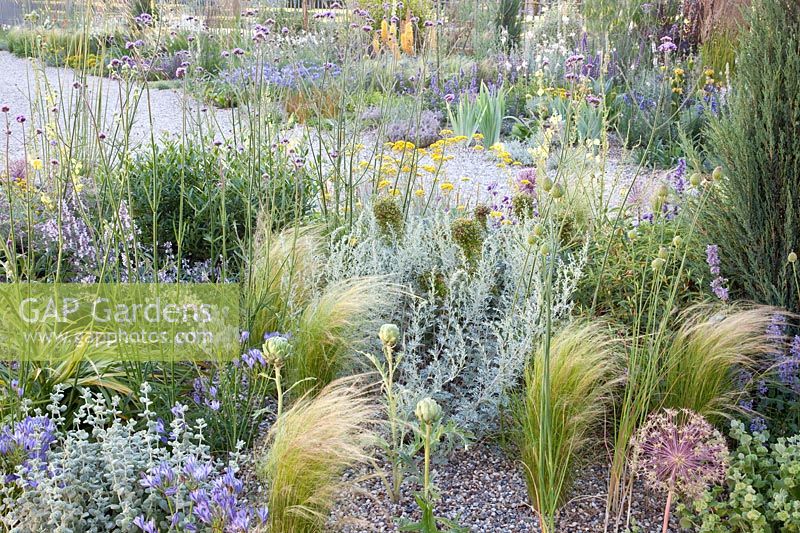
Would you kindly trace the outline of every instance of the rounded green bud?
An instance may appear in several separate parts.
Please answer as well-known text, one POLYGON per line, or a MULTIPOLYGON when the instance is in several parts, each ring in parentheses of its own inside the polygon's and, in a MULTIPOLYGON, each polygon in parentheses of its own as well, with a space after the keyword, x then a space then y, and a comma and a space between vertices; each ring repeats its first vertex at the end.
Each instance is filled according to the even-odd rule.
POLYGON ((661 184, 663 185, 660 185, 657 191, 657 193, 658 197, 663 198, 661 199, 666 198, 669 192, 669 188, 665 184, 661 184))
POLYGON ((267 339, 263 346, 263 351, 271 362, 276 363, 282 362, 284 360, 289 356, 291 347, 287 338, 279 335, 278 336, 274 336, 267 339))
POLYGON ((544 226, 542 224, 538 223, 534 226, 533 231, 533 235, 537 238, 539 238, 543 236, 545 232, 544 226))
POLYGON ((712 173, 712 179, 716 181, 718 181, 722 179, 723 175, 723 170, 721 166, 716 166, 718 167, 715 167, 712 173))
POLYGON ((788 254, 788 258, 787 259, 789 263, 796 263, 797 259, 798 258, 796 253, 793 251, 788 254))
POLYGON ((541 246, 539 251, 541 255, 546 256, 550 255, 551 250, 551 246, 547 243, 543 243, 541 246))
POLYGON ((633 240, 637 237, 637 233, 636 230, 632 229, 628 231, 627 234, 629 240, 633 240))
POLYGON ((665 260, 666 260, 668 256, 668 252, 666 248, 664 246, 660 246, 659 249, 658 254, 658 258, 665 260))
POLYGON ((701 184, 702 180, 702 176, 698 173, 693 173, 690 177, 690 183, 693 187, 697 187, 701 184))
POLYGON ((442 415, 442 410, 438 403, 431 398, 425 398, 417 403, 415 410, 415 414, 419 421, 426 424, 432 424, 438 421, 442 415))
POLYGON ((553 185, 553 181, 548 177, 544 177, 541 183, 542 183, 542 189, 546 192, 548 192, 552 189, 553 185))
POLYGON ((551 196, 555 199, 559 199, 563 197, 564 193, 563 187, 559 184, 554 184, 551 191, 551 196))
POLYGON ((392 347, 396 345, 397 341, 398 341, 400 332, 398 326, 394 324, 385 324, 380 327, 379 333, 379 337, 381 341, 384 345, 392 347))
POLYGON ((651 268, 655 271, 662 269, 666 262, 663 258, 658 257, 654 259, 653 259, 651 263, 651 268))
POLYGON ((678 235, 677 235, 673 238, 672 243, 672 244, 675 248, 679 248, 681 247, 683 243, 683 238, 678 235))

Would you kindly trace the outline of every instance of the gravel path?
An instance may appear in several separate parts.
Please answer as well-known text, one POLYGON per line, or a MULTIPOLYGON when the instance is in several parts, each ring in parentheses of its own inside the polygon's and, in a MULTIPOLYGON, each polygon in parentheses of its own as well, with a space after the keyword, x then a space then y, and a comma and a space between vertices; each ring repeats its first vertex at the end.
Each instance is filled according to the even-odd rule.
MULTIPOLYGON (((541 531, 529 503, 527 490, 521 466, 495 444, 479 444, 468 449, 455 452, 445 463, 431 468, 442 499, 436 503, 436 515, 451 519, 473 532, 516 533, 541 531)), ((353 490, 340 498, 339 504, 332 514, 328 531, 345 533, 392 532, 399 531, 396 517, 418 520, 420 515, 412 494, 420 488, 410 479, 404 483, 401 501, 394 505, 388 499, 384 485, 369 469, 347 475, 354 483, 353 490)), ((598 533, 603 531, 608 467, 588 465, 580 470, 569 498, 558 519, 558 531, 566 533, 598 533)), ((637 486, 634 492, 631 508, 631 523, 635 524, 639 533, 660 533, 663 508, 662 497, 637 486)), ((680 530, 673 514, 670 531, 675 532, 680 530)))
MULTIPOLYGON (((70 68, 42 67, 37 62, 17 57, 7 52, 0 52, 0 103, 10 107, 11 133, 8 146, 2 146, 0 160, 14 160, 24 157, 25 150, 22 127, 13 121, 17 115, 33 116, 32 107, 36 107, 36 98, 48 92, 56 97, 39 108, 48 109, 57 105, 64 116, 67 110, 76 108, 76 101, 87 102, 94 108, 98 94, 102 91, 102 114, 94 119, 101 125, 100 130, 110 132, 114 130, 114 122, 120 111, 121 101, 127 93, 120 82, 106 78, 89 76, 86 81, 85 96, 79 100, 75 95, 76 74, 70 68)), ((156 137, 179 134, 183 128, 183 116, 187 117, 187 131, 193 131, 201 122, 204 128, 214 128, 217 135, 228 136, 232 130, 230 112, 208 108, 206 112, 197 113, 206 107, 192 99, 186 98, 178 90, 150 88, 149 97, 145 92, 139 101, 132 123, 130 147, 149 140, 151 129, 156 137)), ((28 134, 43 125, 29 121, 25 124, 28 134)))

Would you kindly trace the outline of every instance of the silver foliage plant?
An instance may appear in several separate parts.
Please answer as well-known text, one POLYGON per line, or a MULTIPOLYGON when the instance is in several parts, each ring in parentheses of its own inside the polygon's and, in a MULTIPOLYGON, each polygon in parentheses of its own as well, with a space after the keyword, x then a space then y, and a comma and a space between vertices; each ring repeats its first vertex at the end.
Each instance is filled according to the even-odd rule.
POLYGON ((125 532, 144 531, 251 531, 266 519, 266 509, 254 509, 240 498, 243 483, 236 478, 241 458, 237 452, 226 461, 213 458, 203 436, 204 423, 201 419, 190 425, 185 418, 186 407, 177 404, 172 410, 174 420, 166 427, 151 409, 152 401, 148 398, 149 384, 142 385, 140 400, 144 407, 139 419, 123 417, 118 405, 120 397, 115 396, 109 404, 103 396, 84 389, 81 408, 75 413, 70 428, 63 415, 63 392, 59 388, 53 393, 45 414, 29 405, 24 409, 26 418, 13 429, 3 428, 5 439, 2 453, 9 454, 15 444, 28 452, 0 481, 0 524, 4 530, 14 532, 47 531, 125 532), (41 426, 41 420, 47 420, 47 435, 28 428, 41 426))
MULTIPOLYGON (((348 234, 334 235, 325 269, 328 279, 344 279, 352 276, 381 275, 404 287, 405 295, 392 316, 384 319, 403 325, 402 362, 399 370, 398 393, 404 412, 409 413, 420 399, 430 396, 442 403, 448 415, 463 429, 479 435, 496 426, 499 412, 508 400, 507 392, 517 384, 529 356, 545 331, 546 315, 544 311, 546 272, 537 246, 529 242, 534 222, 492 226, 491 221, 484 234, 482 248, 477 258, 471 261, 452 238, 450 227, 453 216, 438 209, 426 215, 410 214, 399 237, 388 240, 367 208, 348 234)), ((555 263, 551 303, 554 323, 568 318, 572 309, 572 295, 583 272, 587 248, 550 256, 555 263)))

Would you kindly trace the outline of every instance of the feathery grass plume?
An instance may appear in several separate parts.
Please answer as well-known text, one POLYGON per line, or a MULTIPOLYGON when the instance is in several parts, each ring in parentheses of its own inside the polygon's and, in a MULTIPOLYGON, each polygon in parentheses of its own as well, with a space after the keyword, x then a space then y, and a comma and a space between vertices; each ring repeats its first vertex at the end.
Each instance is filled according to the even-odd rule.
POLYGON ((774 308, 762 306, 725 312, 706 303, 689 308, 683 315, 683 324, 665 348, 663 354, 663 390, 662 407, 677 409, 689 409, 713 421, 737 410, 739 401, 745 392, 738 376, 740 371, 766 367, 770 362, 766 360, 776 349, 777 340, 767 332, 776 312, 774 308))
POLYGON ((369 460, 369 451, 377 437, 371 428, 375 426, 380 406, 367 394, 368 389, 357 376, 336 380, 320 391, 316 397, 304 396, 279 418, 270 430, 267 441, 269 448, 257 464, 258 477, 269 482, 269 531, 276 533, 297 533, 322 531, 330 509, 344 488, 341 476, 344 469, 369 460))
POLYGON ((571 484, 575 461, 591 438, 592 431, 602 419, 613 389, 619 378, 620 370, 618 359, 621 351, 617 341, 606 332, 602 322, 577 321, 567 326, 552 337, 550 348, 550 413, 543 408, 542 399, 545 385, 543 358, 547 356, 542 345, 526 367, 524 395, 515 402, 513 413, 515 421, 514 437, 521 452, 530 498, 543 523, 553 525, 553 518, 571 484), (542 418, 551 417, 549 423, 550 433, 549 438, 542 439, 542 418))
POLYGON ((290 314, 290 306, 310 299, 312 272, 317 263, 320 241, 320 229, 311 227, 298 227, 288 228, 280 233, 273 233, 269 220, 261 218, 254 244, 252 261, 248 269, 246 281, 245 304, 247 311, 248 327, 252 338, 260 339, 266 333, 287 331, 283 329, 290 314))
POLYGON ((396 293, 393 286, 381 277, 373 276, 348 279, 327 286, 309 302, 295 320, 292 328, 294 355, 287 361, 289 382, 296 383, 301 394, 312 389, 319 390, 333 380, 347 365, 349 356, 353 354, 356 346, 375 328, 373 323, 393 301, 396 293))

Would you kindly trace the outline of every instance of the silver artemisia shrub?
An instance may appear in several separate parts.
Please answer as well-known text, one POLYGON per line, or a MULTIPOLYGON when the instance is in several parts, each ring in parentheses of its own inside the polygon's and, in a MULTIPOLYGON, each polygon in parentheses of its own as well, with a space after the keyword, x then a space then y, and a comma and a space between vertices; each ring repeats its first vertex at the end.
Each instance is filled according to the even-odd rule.
MULTIPOLYGON (((410 214, 400 237, 388 242, 368 208, 348 233, 333 235, 325 276, 332 281, 357 276, 380 275, 402 286, 407 291, 392 315, 382 319, 401 325, 402 337, 397 349, 403 352, 398 374, 398 394, 405 413, 412 413, 417 402, 426 397, 433 397, 442 404, 445 411, 459 426, 478 435, 496 426, 499 412, 507 402, 507 391, 518 383, 527 359, 546 329, 544 311, 546 272, 538 248, 529 243, 533 223, 487 226, 480 251, 468 258, 452 233, 452 215, 436 209, 426 215, 410 214)), ((581 276, 586 258, 586 248, 550 255, 555 264, 551 303, 553 320, 557 322, 568 317, 572 308, 572 295, 581 276)))

